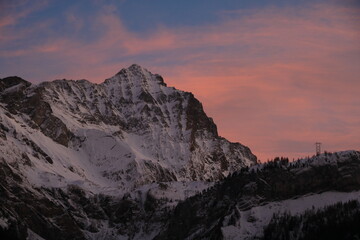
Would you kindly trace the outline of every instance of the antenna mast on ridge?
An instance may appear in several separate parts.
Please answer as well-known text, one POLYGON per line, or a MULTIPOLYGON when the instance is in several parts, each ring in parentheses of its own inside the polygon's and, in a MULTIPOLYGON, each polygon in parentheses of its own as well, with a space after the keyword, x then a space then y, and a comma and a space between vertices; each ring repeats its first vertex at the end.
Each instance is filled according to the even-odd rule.
POLYGON ((316 155, 320 155, 321 153, 321 143, 319 142, 317 142, 315 143, 316 147, 316 155))

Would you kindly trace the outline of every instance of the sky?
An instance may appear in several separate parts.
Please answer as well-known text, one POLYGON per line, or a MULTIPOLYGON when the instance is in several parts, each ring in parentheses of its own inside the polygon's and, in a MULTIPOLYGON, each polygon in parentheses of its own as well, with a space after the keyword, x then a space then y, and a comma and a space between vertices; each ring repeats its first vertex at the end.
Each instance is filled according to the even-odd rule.
POLYGON ((229 140, 247 145, 263 162, 278 156, 285 156, 293 159, 314 155, 316 142, 322 142, 322 149, 330 152, 351 149, 360 150, 360 0, 271 0, 219 0, 170 1, 166 0, 80 0, 74 1, 52 0, 0 0, 0 78, 16 75, 34 83, 59 79, 87 79, 98 84, 135 62, 154 73, 162 75, 166 83, 179 89, 192 92, 202 102, 207 115, 213 118, 218 127, 219 134, 229 140))

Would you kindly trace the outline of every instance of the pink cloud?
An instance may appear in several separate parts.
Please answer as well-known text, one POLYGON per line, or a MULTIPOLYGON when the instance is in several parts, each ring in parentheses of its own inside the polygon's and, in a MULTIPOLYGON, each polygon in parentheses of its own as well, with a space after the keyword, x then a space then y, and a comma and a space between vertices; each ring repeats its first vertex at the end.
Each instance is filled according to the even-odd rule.
MULTIPOLYGON (((356 25, 360 20, 359 10, 331 5, 322 4, 306 6, 302 8, 272 8, 259 10, 222 13, 222 21, 208 26, 170 29, 163 26, 145 34, 137 34, 128 30, 117 15, 114 6, 101 8, 88 27, 98 29, 101 33, 98 38, 91 41, 81 41, 77 37, 49 38, 47 43, 12 52, 5 52, 10 56, 21 56, 30 58, 34 61, 41 58, 56 62, 56 68, 62 67, 63 71, 45 73, 42 80, 49 80, 57 78, 85 78, 95 82, 100 82, 133 62, 138 62, 154 72, 163 74, 168 84, 184 90, 191 91, 203 102, 206 112, 216 120, 220 134, 234 141, 239 141, 249 146, 263 160, 280 155, 292 157, 311 155, 314 149, 313 143, 320 140, 329 151, 351 148, 360 149, 360 98, 358 92, 360 88, 360 32, 356 25)), ((83 22, 69 14, 67 20, 76 22, 77 29, 84 26, 83 22)), ((29 63, 28 68, 35 68, 29 63)))
POLYGON ((23 0, 25 1, 1 1, 0 4, 0 33, 2 29, 3 28, 9 26, 14 25, 21 19, 25 18, 32 13, 37 11, 41 9, 45 6, 47 5, 47 1, 43 0, 37 1, 29 5, 29 1, 27 0, 23 0))

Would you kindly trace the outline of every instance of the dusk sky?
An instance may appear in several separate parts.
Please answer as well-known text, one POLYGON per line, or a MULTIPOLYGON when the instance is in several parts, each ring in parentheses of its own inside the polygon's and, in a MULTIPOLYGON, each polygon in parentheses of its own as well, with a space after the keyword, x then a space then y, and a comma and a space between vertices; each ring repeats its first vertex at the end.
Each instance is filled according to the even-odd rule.
POLYGON ((0 0, 0 78, 16 75, 35 83, 57 79, 87 79, 97 84, 114 75, 121 69, 136 63, 164 77, 166 83, 181 90, 190 91, 203 103, 206 113, 214 119, 221 136, 248 146, 263 162, 276 156, 301 157, 315 154, 315 142, 323 142, 323 150, 334 151, 354 149, 360 151, 360 1, 354 0, 328 1, 284 0, 205 0, 183 1, 157 0, 80 0, 74 1, 52 0, 0 0))

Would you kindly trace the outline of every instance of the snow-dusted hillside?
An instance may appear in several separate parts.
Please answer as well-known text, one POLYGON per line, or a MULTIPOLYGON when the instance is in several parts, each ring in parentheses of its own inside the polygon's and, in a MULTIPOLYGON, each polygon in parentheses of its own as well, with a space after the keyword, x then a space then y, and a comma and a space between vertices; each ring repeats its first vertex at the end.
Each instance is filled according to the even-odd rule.
MULTIPOLYGON (((318 217, 317 221, 324 222, 323 228, 331 228, 331 224, 349 225, 346 223, 358 225, 360 216, 360 153, 354 150, 334 153, 327 153, 289 163, 285 158, 244 169, 226 178, 209 189, 186 200, 177 205, 166 228, 157 236, 156 240, 169 239, 228 239, 237 240, 264 239, 264 229, 268 227, 269 223, 275 223, 275 227, 269 228, 271 239, 310 239, 301 237, 311 233, 310 229, 304 227, 303 233, 301 224, 314 224, 309 216, 318 217), (342 218, 336 224, 336 214, 343 216, 342 212, 350 211, 341 205, 332 210, 331 217, 335 218, 334 222, 327 222, 325 213, 321 213, 320 209, 337 203, 346 203, 352 200, 358 202, 351 219, 342 218), (299 225, 288 223, 286 230, 282 229, 281 221, 285 222, 292 216, 299 225), (275 230, 278 235, 271 236, 271 231, 275 230), (290 233, 290 227, 297 232, 290 233), (288 215, 282 217, 283 213, 288 215)), ((351 229, 350 239, 360 233, 357 229, 351 229)), ((345 239, 342 234, 338 239, 345 239)))
POLYGON ((356 191, 348 193, 346 192, 336 192, 330 191, 317 194, 309 194, 298 198, 272 202, 262 205, 256 206, 247 210, 242 210, 238 209, 239 218, 232 224, 224 224, 225 226, 221 228, 224 239, 229 240, 244 240, 261 239, 264 234, 264 229, 270 222, 275 214, 280 215, 286 213, 292 216, 299 215, 311 210, 318 210, 324 208, 324 207, 333 205, 337 203, 345 203, 349 201, 355 200, 360 202, 360 191, 356 191))
POLYGON ((22 171, 30 182, 39 186, 60 187, 70 184, 76 184, 92 191, 102 191, 111 192, 108 188, 119 189, 126 192, 142 185, 154 182, 189 181, 212 181, 220 179, 241 168, 256 163, 256 158, 247 147, 237 143, 232 143, 218 136, 215 123, 204 113, 201 103, 190 93, 167 87, 160 75, 154 74, 137 65, 133 65, 126 69, 122 69, 119 73, 100 84, 96 84, 83 80, 76 81, 60 80, 33 85, 19 78, 4 78, 1 83, 1 96, 0 117, 3 128, 0 150, 2 158, 7 162, 29 162, 21 164, 22 171))

